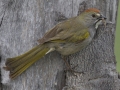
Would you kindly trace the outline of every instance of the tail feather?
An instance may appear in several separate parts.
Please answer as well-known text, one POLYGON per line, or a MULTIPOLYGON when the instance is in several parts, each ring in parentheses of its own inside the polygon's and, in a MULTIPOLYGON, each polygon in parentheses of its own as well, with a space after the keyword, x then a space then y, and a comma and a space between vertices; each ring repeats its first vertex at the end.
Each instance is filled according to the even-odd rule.
POLYGON ((20 67, 20 63, 24 63, 22 65, 30 61, 27 59, 31 59, 29 58, 34 57, 35 53, 36 53, 40 52, 41 48, 37 48, 39 49, 35 49, 34 51, 32 50, 28 51, 26 55, 26 53, 20 56, 18 56, 14 58, 8 58, 6 63, 6 67, 7 65, 9 71, 9 67, 11 67, 12 65, 13 68, 19 65, 20 67))
POLYGON ((39 48, 41 46, 39 45, 35 47, 29 51, 24 54, 18 56, 13 58, 8 58, 6 62, 6 65, 9 65, 14 62, 18 60, 19 59, 21 59, 30 54, 32 53, 30 52, 33 52, 39 48))
POLYGON ((9 74, 10 78, 14 79, 12 78, 14 78, 21 74, 23 72, 30 66, 35 62, 44 56, 46 53, 46 52, 50 51, 48 50, 50 49, 42 45, 39 45, 37 46, 31 50, 22 55, 12 58, 8 58, 6 63, 6 67, 4 67, 5 69, 10 71, 10 76, 9 74))

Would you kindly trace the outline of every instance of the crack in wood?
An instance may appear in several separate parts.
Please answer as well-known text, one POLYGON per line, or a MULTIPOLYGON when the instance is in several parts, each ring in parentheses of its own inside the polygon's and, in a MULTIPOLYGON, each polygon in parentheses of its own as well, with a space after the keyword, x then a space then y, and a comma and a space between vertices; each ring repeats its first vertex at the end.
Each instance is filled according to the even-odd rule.
POLYGON ((78 15, 84 11, 86 8, 87 10, 87 5, 86 1, 83 1, 83 2, 79 4, 78 14, 76 15, 78 15))
POLYGON ((118 79, 120 79, 120 74, 118 74, 118 79))
POLYGON ((55 17, 55 21, 57 22, 61 22, 68 19, 64 14, 60 12, 54 11, 55 17))
POLYGON ((6 8, 1 19, 0 24, 0 28, 2 25, 5 14, 6 8))

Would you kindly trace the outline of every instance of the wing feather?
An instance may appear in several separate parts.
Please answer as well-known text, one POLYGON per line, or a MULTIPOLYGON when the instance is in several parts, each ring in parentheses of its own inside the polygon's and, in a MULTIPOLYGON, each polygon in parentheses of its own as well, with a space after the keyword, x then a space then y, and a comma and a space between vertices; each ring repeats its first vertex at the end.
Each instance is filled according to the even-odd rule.
POLYGON ((72 18, 68 20, 58 24, 52 29, 46 33, 43 37, 44 38, 39 39, 39 43, 42 44, 48 42, 74 42, 76 43, 81 42, 87 38, 88 38, 90 34, 89 35, 88 28, 83 27, 85 26, 81 27, 81 24, 77 22, 74 21, 78 21, 74 19, 76 18, 72 18))

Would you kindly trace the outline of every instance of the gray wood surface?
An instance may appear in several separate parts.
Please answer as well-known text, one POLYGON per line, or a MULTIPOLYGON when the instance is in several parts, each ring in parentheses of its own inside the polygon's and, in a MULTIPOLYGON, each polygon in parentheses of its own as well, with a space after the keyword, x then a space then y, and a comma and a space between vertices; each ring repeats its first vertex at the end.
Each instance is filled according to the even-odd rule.
POLYGON ((118 0, 0 0, 0 46, 1 64, 2 83, 1 90, 119 90, 118 75, 116 71, 116 64, 114 52, 114 41, 115 35, 116 17, 118 2, 118 0), (43 36, 45 32, 51 28, 57 23, 59 22, 62 16, 68 18, 76 16, 85 9, 90 7, 94 7, 100 9, 107 18, 108 23, 105 29, 102 25, 99 27, 96 38, 94 40, 88 47, 79 52, 68 57, 70 63, 73 67, 78 64, 78 66, 74 69, 80 72, 84 71, 84 74, 80 74, 72 75, 68 72, 64 72, 65 66, 63 61, 61 55, 56 52, 53 52, 47 55, 33 65, 26 71, 24 73, 14 80, 8 81, 8 72, 4 71, 2 68, 4 65, 5 60, 9 57, 13 57, 21 54, 25 52, 38 44, 37 40, 43 36), (62 15, 59 14, 62 13, 62 15))

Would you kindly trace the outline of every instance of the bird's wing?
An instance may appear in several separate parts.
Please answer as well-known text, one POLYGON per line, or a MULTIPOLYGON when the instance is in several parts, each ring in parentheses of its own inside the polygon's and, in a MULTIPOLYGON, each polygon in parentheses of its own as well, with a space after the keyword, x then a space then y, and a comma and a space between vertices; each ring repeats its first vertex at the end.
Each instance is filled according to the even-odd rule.
POLYGON ((90 34, 89 34, 88 30, 84 29, 81 29, 83 30, 79 30, 82 32, 70 33, 69 32, 62 34, 62 33, 52 38, 51 37, 49 41, 52 42, 64 42, 62 43, 66 42, 79 43, 85 40, 87 39, 85 38, 88 38, 90 34))
POLYGON ((41 44, 42 44, 48 41, 49 41, 49 39, 54 37, 58 34, 64 30, 58 26, 60 25, 58 25, 56 26, 47 32, 45 34, 42 38, 37 41, 41 44))
POLYGON ((89 37, 89 33, 87 28, 81 27, 80 23, 75 23, 77 22, 73 23, 74 22, 74 18, 72 18, 68 20, 58 24, 59 25, 57 25, 52 29, 46 33, 43 37, 44 38, 39 39, 40 44, 42 44, 46 42, 77 42, 75 43, 80 42, 84 40, 89 37))
POLYGON ((70 21, 71 19, 71 21, 75 19, 73 18, 70 19, 65 21, 58 24, 50 30, 47 32, 45 34, 42 38, 37 41, 41 44, 42 44, 48 41, 52 38, 56 37, 58 35, 63 32, 67 32, 67 29, 68 31, 70 27, 71 29, 72 26, 70 21), (69 27, 69 28, 68 28, 68 27, 69 27))

